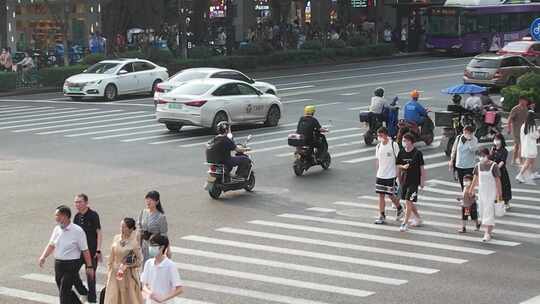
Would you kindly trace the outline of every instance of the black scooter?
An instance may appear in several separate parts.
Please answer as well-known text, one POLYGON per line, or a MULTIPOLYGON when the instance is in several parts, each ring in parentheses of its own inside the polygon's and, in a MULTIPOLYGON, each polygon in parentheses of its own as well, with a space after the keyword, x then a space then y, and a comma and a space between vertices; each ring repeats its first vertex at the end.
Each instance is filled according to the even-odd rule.
MULTIPOLYGON (((212 163, 205 163, 209 166, 207 182, 204 188, 207 190, 211 198, 218 199, 224 191, 225 192, 243 189, 249 192, 252 192, 255 186, 255 174, 253 168, 254 163, 247 153, 236 152, 236 156, 245 155, 250 160, 249 167, 249 173, 247 174, 247 178, 243 177, 231 176, 224 164, 212 163)), ((250 134, 243 145, 237 145, 247 149, 248 151, 247 145, 252 138, 250 134)))
POLYGON ((289 145, 295 147, 294 157, 293 170, 296 176, 302 176, 305 171, 314 166, 321 166, 325 170, 329 170, 331 163, 331 157, 328 151, 328 145, 324 134, 320 134, 322 144, 326 146, 326 152, 317 159, 313 148, 305 145, 304 140, 302 135, 298 134, 291 134, 288 138, 289 145))

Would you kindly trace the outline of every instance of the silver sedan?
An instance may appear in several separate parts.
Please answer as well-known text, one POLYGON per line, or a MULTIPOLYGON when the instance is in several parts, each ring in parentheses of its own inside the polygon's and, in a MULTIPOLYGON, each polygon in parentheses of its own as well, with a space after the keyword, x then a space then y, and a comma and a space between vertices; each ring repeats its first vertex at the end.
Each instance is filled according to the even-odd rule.
POLYGON ((159 122, 165 124, 170 131, 178 131, 185 125, 205 127, 215 130, 218 123, 222 121, 228 121, 234 125, 263 123, 267 126, 277 126, 283 112, 282 104, 277 96, 270 94, 266 94, 245 82, 227 79, 217 79, 193 80, 159 97, 156 109, 156 117, 159 122))

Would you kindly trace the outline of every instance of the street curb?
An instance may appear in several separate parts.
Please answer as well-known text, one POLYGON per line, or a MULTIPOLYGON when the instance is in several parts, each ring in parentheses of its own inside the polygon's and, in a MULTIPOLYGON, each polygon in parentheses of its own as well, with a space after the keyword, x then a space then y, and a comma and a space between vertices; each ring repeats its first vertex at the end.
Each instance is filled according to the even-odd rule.
MULTIPOLYGON (((428 52, 417 52, 413 53, 396 54, 389 56, 372 57, 354 58, 349 58, 341 60, 327 61, 315 63, 292 65, 282 65, 259 67, 252 69, 246 69, 245 71, 255 72, 260 71, 274 71, 289 70, 301 68, 318 67, 322 67, 334 65, 338 65, 359 63, 371 61, 375 61, 390 60, 406 58, 422 57, 431 54, 428 52)), ((58 91, 58 88, 50 87, 45 87, 41 88, 16 90, 5 92, 0 92, 0 98, 18 96, 24 96, 45 93, 53 93, 58 91)))

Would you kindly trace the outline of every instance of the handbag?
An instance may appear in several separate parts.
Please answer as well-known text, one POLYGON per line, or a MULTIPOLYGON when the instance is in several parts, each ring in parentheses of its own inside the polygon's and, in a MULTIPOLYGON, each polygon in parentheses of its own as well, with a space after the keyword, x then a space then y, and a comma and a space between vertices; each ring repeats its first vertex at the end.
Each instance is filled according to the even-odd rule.
POLYGON ((495 202, 494 211, 495 209, 495 216, 498 217, 503 217, 505 215, 506 211, 505 207, 503 202, 495 202))

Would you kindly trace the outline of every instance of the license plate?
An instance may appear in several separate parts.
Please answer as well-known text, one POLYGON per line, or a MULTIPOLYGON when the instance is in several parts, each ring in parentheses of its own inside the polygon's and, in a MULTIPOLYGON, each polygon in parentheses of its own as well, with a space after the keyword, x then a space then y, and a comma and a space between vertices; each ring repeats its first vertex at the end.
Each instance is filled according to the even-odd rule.
POLYGON ((67 89, 70 91, 73 92, 81 92, 81 88, 77 87, 72 87, 67 89))
POLYGON ((212 176, 208 176, 207 181, 210 182, 215 182, 216 181, 216 177, 212 176))
POLYGON ((182 104, 174 103, 169 103, 168 106, 169 109, 182 109, 182 104))
POLYGON ((482 72, 474 72, 473 75, 476 78, 481 79, 485 79, 486 77, 486 73, 482 72))

